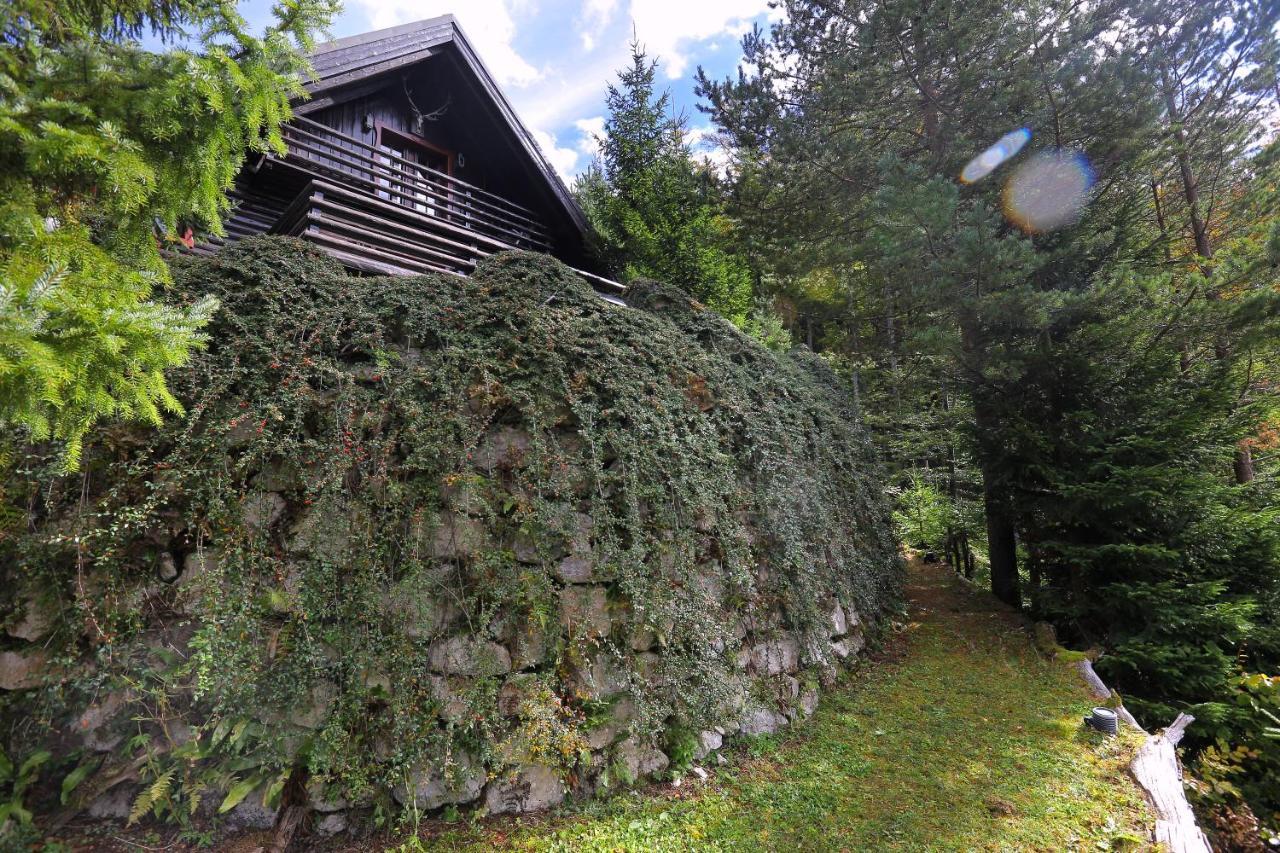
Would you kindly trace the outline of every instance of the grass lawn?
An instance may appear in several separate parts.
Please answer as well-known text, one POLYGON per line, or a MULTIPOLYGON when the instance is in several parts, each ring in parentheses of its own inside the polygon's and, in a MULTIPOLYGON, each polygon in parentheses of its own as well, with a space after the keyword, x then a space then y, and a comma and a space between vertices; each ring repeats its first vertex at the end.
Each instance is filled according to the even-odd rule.
POLYGON ((1132 735, 1107 741, 1082 729, 1081 718, 1092 704, 1076 673, 1068 664, 1041 659, 1016 617, 987 595, 965 588, 945 567, 914 564, 910 570, 910 620, 869 663, 826 696, 814 718, 792 730, 744 745, 704 783, 687 774, 680 786, 658 785, 543 816, 447 824, 426 822, 399 850, 634 850, 1102 850, 1143 846, 1154 819, 1125 767, 1139 740, 1132 735))

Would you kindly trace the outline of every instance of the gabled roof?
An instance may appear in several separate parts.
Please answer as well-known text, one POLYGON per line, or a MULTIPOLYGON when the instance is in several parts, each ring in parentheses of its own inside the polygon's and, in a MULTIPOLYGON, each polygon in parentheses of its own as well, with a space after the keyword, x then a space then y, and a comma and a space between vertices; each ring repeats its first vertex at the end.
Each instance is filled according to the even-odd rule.
POLYGON ((544 178, 554 197, 577 228, 585 235, 590 229, 584 214, 467 39, 452 14, 338 39, 318 46, 312 55, 314 78, 305 85, 311 99, 295 105, 295 112, 303 115, 360 96, 385 83, 385 76, 427 59, 451 47, 512 132, 518 144, 544 178))

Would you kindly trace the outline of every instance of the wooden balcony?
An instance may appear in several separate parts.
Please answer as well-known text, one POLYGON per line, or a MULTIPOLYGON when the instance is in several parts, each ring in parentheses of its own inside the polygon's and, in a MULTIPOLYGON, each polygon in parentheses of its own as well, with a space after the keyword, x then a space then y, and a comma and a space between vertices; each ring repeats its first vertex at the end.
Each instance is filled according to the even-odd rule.
POLYGON ((503 250, 520 249, 551 253, 550 236, 531 211, 497 195, 304 118, 296 118, 284 129, 288 150, 283 162, 313 176, 272 227, 272 232, 297 236, 315 243, 350 267, 376 273, 407 274, 431 271, 468 275, 479 259, 503 250))

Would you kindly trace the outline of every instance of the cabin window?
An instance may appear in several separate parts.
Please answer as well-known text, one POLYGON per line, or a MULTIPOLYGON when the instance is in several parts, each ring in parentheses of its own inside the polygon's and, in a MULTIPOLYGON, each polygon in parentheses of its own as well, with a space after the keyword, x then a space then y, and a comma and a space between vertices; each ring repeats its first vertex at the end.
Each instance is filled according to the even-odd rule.
POLYGON ((380 197, 428 215, 441 216, 446 211, 451 194, 452 154, 415 137, 379 125, 378 130, 378 148, 385 168, 378 177, 380 197))

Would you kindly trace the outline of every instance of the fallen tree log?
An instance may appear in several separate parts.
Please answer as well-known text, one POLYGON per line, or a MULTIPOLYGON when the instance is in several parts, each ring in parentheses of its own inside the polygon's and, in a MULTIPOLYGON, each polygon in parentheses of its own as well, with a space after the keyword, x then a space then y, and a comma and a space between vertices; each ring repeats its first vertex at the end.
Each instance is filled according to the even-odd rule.
POLYGON ((1155 839, 1173 853, 1208 853, 1211 849, 1207 839, 1196 823, 1194 814, 1186 797, 1176 750, 1186 728, 1195 719, 1184 712, 1164 731, 1148 738, 1135 756, 1130 766, 1135 777, 1147 793, 1157 812, 1155 839))
MULTIPOLYGON (((1162 732, 1147 737, 1130 764, 1130 771, 1146 794, 1156 813, 1155 840, 1171 853, 1211 853, 1209 842, 1198 826, 1184 790, 1182 774, 1176 751, 1186 729, 1195 718, 1183 712, 1162 732)), ((1093 669, 1091 660, 1081 660, 1077 665, 1093 696, 1099 699, 1107 699, 1114 695, 1093 669)), ((1147 734, 1121 703, 1115 709, 1119 717, 1139 732, 1147 734)))
MULTIPOLYGON (((1081 673, 1095 698, 1101 700, 1108 700, 1117 694, 1110 690, 1096 673, 1090 660, 1086 659, 1077 662, 1077 668, 1081 673)), ((1133 728, 1143 734, 1148 734, 1127 709, 1121 703, 1114 709, 1120 719, 1133 728)))

